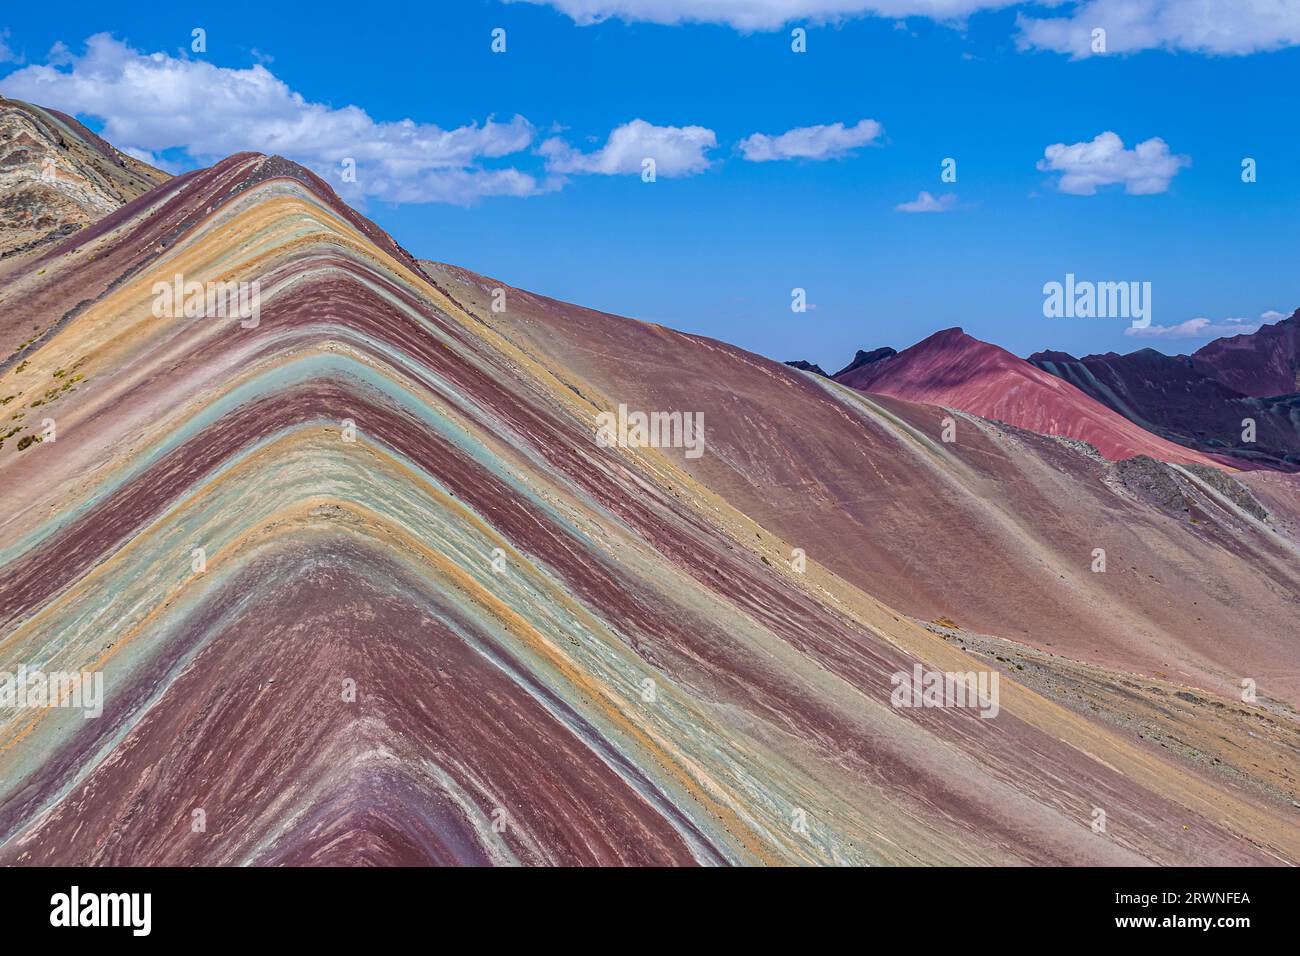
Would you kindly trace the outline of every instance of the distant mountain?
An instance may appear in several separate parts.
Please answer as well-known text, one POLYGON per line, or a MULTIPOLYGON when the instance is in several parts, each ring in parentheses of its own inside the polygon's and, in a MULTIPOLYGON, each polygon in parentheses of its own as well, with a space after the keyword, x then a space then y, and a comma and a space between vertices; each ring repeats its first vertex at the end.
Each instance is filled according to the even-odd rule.
POLYGON ((1191 355, 1169 356, 1149 348, 1123 355, 1112 352, 1078 359, 1064 352, 1046 351, 1031 355, 1030 363, 1062 379, 1142 427, 1180 445, 1276 468, 1300 468, 1300 396, 1297 392, 1297 356, 1300 339, 1300 309, 1294 316, 1250 334, 1216 340, 1191 355), (1254 442, 1243 441, 1244 421, 1255 422, 1254 442))
POLYGON ((1244 395, 1256 397, 1271 397, 1300 392, 1300 308, 1288 318, 1262 327, 1253 333, 1221 338, 1208 344, 1192 355, 1192 364, 1196 370, 1244 395))
POLYGON ((1209 464, 1213 459, 1159 438, 1054 375, 998 347, 973 338, 957 327, 939 332, 886 360, 860 365, 836 376, 836 380, 862 391, 958 409, 1043 434, 1087 441, 1112 461, 1144 454, 1166 462, 1209 464))
POLYGON ((797 360, 793 361, 787 361, 783 364, 805 371, 812 372, 820 376, 828 378, 830 377, 819 365, 802 360, 797 360))
POLYGON ((68 115, 15 100, 0 98, 0 259, 22 255, 59 240, 100 219, 170 178, 166 173, 121 152, 68 115))
POLYGON ((870 366, 875 366, 888 360, 899 353, 891 347, 881 347, 870 351, 858 350, 851 362, 832 377, 844 384, 855 387, 855 382, 861 377, 853 374, 870 366))

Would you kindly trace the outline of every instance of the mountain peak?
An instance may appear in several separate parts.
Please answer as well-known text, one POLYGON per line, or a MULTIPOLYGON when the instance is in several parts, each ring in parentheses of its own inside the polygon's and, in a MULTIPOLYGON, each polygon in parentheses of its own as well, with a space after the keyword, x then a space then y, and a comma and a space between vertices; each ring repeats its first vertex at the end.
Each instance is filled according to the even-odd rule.
POLYGON ((1027 361, 1036 364, 1045 362, 1051 363, 1078 362, 1077 358, 1071 354, 1063 351, 1055 350, 1043 350, 1032 354, 1028 357, 1027 361))
POLYGON ((830 377, 839 380, 841 376, 845 376, 861 368, 890 359, 898 353, 894 348, 885 346, 868 351, 859 349, 850 363, 830 377))
POLYGON ((808 371, 820 376, 828 378, 830 377, 819 365, 803 360, 784 361, 785 365, 804 371, 808 371))
POLYGON ((966 334, 961 326, 956 326, 940 330, 932 334, 929 338, 939 340, 957 340, 970 339, 973 341, 979 341, 966 334))

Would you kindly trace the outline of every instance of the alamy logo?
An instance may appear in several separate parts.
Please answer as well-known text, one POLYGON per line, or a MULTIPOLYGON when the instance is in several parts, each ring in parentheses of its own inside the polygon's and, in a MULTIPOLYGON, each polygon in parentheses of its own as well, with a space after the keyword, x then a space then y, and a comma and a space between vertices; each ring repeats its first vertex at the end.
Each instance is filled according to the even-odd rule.
POLYGON ((69 893, 58 893, 51 897, 50 924, 55 927, 130 927, 136 937, 149 936, 151 929, 151 893, 81 893, 78 886, 73 885, 69 893))
POLYGON ((696 459, 702 456, 704 448, 703 412, 655 411, 651 412, 635 411, 629 412, 626 404, 619 404, 617 412, 602 412, 596 415, 596 440, 600 447, 638 448, 643 447, 668 448, 685 448, 685 458, 696 459))
POLYGON ((995 671, 949 672, 927 671, 918 662, 910 675, 907 671, 896 671, 890 679, 894 689, 891 695, 891 704, 896 708, 979 708, 981 718, 994 718, 999 712, 999 673, 995 671))
POLYGON ((239 318, 241 327, 248 329, 256 328, 260 322, 260 281, 236 282, 223 281, 203 283, 195 281, 186 282, 182 274, 177 274, 172 282, 159 281, 153 285, 151 291, 154 297, 152 313, 155 318, 239 318))
POLYGON ((1149 281, 1106 282, 1076 281, 1074 273, 1067 273, 1064 283, 1053 281, 1043 285, 1044 302, 1043 315, 1049 318, 1121 318, 1132 319, 1132 328, 1147 328, 1151 322, 1151 285, 1149 281))
POLYGON ((88 719, 101 717, 103 708, 103 673, 99 671, 91 672, 76 672, 29 670, 26 665, 20 665, 17 672, 0 671, 0 708, 34 709, 62 708, 83 710, 83 716, 88 719))

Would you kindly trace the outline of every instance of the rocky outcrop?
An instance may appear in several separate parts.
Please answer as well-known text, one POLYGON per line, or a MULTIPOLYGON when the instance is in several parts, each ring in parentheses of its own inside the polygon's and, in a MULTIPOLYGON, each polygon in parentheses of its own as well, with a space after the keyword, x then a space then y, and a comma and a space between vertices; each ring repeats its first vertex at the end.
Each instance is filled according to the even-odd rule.
POLYGON ((826 378, 830 377, 819 365, 802 360, 796 360, 794 361, 786 361, 784 364, 803 371, 808 371, 826 378))
POLYGON ((63 113, 0 97, 0 259, 19 256, 47 246, 108 215, 168 179, 168 174, 116 150, 80 123, 63 113))

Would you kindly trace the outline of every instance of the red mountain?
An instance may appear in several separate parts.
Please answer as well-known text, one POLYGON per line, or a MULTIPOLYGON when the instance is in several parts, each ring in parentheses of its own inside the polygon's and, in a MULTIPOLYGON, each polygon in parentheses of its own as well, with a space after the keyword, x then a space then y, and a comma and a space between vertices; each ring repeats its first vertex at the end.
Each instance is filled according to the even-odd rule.
POLYGON ((1043 434, 1086 440, 1112 461, 1142 455, 1174 463, 1215 463, 1212 458, 1155 436, 1068 383, 994 345, 977 340, 954 327, 935 334, 885 361, 862 365, 836 380, 862 391, 958 409, 1043 434))

